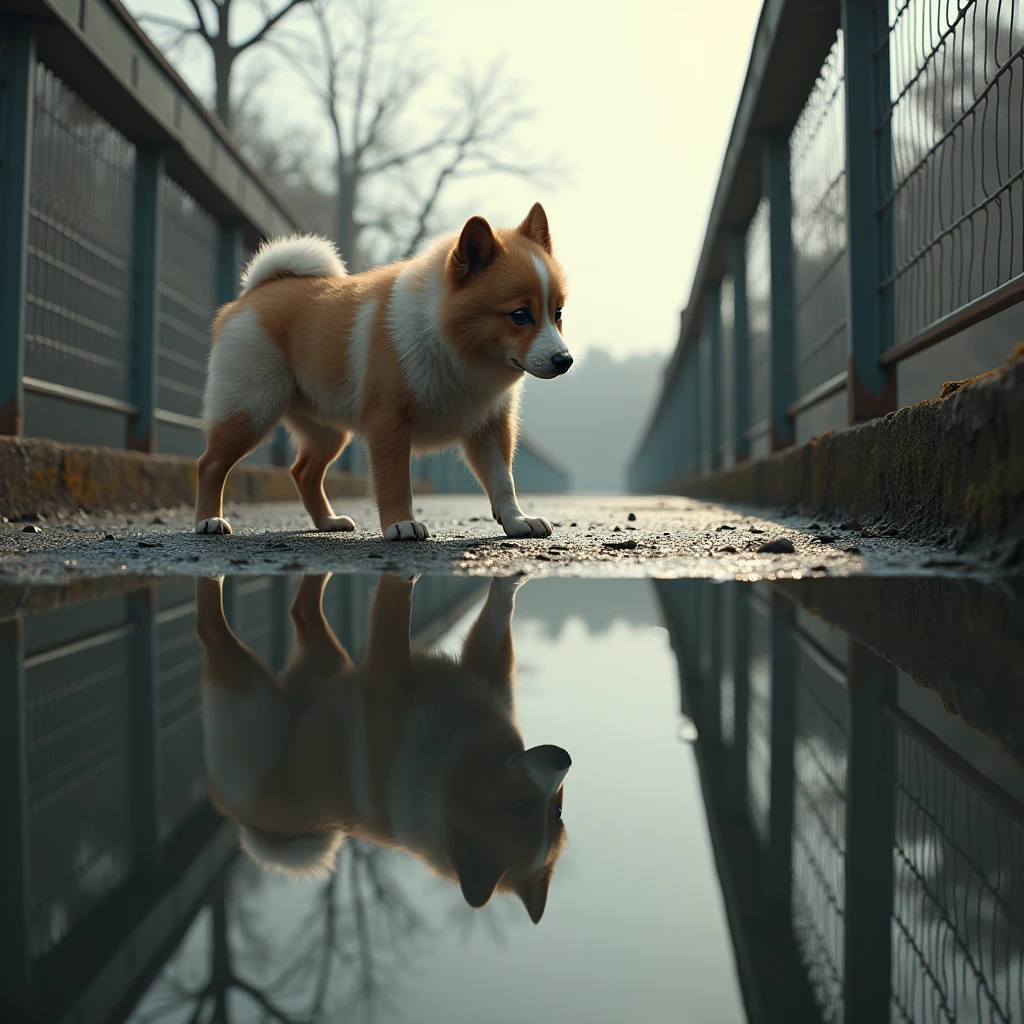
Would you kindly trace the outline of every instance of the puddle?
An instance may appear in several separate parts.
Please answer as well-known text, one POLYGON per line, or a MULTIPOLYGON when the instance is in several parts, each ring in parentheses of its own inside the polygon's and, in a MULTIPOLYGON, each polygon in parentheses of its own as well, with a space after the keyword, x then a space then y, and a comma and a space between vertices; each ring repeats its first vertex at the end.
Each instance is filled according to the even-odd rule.
POLYGON ((107 583, 101 593, 41 588, 0 594, 0 607, 23 609, 0 624, 2 803, 4 1020, 104 1022, 275 1021, 688 1021, 835 1020, 1024 1020, 1024 604, 1011 589, 933 578, 716 583, 706 580, 497 580, 350 576, 107 583))

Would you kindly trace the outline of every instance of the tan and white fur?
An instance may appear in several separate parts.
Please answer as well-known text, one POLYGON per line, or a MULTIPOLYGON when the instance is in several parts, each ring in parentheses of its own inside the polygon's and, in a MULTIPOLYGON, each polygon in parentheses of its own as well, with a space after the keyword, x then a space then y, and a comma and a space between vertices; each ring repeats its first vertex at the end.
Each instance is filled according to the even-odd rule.
POLYGON ((353 520, 335 514, 323 490, 324 474, 356 432, 366 444, 382 533, 388 540, 425 539, 430 531, 413 517, 410 455, 457 445, 489 498, 493 515, 510 537, 549 536, 553 528, 545 518, 525 515, 516 496, 511 466, 517 441, 519 394, 524 373, 547 379, 567 371, 572 361, 562 337, 561 309, 565 299, 564 275, 554 256, 546 214, 538 203, 517 228, 494 230, 481 216, 469 219, 460 233, 444 236, 410 259, 349 276, 331 243, 321 238, 305 236, 273 240, 259 249, 243 275, 241 297, 221 308, 214 320, 203 415, 207 449, 199 459, 195 528, 198 533, 231 533, 223 512, 223 486, 232 467, 261 443, 282 418, 296 443, 297 455, 291 472, 303 504, 319 530, 353 530, 353 520))
POLYGON ((220 580, 197 580, 197 632, 204 650, 203 712, 208 792, 215 806, 240 824, 244 849, 264 868, 295 876, 324 877, 333 870, 337 850, 346 836, 410 852, 441 876, 457 883, 470 906, 482 907, 496 890, 518 894, 534 923, 543 915, 554 865, 567 839, 561 819, 563 780, 572 761, 565 749, 548 745, 525 750, 514 712, 515 663, 511 632, 517 579, 495 580, 459 657, 417 651, 409 645, 413 581, 383 576, 373 596, 366 655, 355 665, 323 617, 321 602, 328 576, 303 579, 290 610, 296 644, 290 661, 278 676, 233 634, 224 616, 220 580))

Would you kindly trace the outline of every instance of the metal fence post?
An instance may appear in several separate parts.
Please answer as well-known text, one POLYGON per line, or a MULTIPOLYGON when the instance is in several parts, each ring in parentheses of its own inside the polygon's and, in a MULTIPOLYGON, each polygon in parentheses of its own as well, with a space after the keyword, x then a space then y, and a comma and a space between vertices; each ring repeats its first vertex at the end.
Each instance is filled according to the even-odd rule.
POLYGON ((278 672, 282 670, 288 658, 290 632, 289 627, 290 591, 290 582, 288 576, 276 576, 271 581, 271 627, 272 639, 270 660, 272 668, 278 672))
POLYGON ((219 225, 217 272, 217 302, 222 305, 232 301, 237 297, 244 253, 244 239, 242 227, 239 223, 222 221, 219 225))
POLYGON ((770 354, 772 451, 792 446, 794 439, 792 419, 787 411, 795 399, 793 364, 794 360, 792 207, 789 140, 788 132, 772 131, 765 136, 763 143, 763 193, 769 199, 769 231, 771 310, 771 337, 770 354))
POLYGON ((690 472, 699 475, 701 471, 703 444, 703 405, 704 397, 701 392, 701 378, 699 358, 700 353, 698 337, 691 338, 687 358, 686 369, 691 393, 692 415, 692 434, 690 472))
POLYGON ((158 593, 156 584, 151 584, 129 596, 129 612, 134 628, 131 641, 132 686, 130 715, 131 725, 130 756, 132 769, 131 792, 131 812, 134 858, 137 869, 151 876, 158 870, 161 858, 161 843, 159 827, 160 779, 159 676, 157 622, 158 593))
POLYGON ((0 892, 3 909, 0 919, 0 1006, 19 1008, 27 1004, 31 992, 32 964, 29 943, 29 902, 31 862, 29 840, 23 620, 19 618, 0 623, 0 783, 0 804, 4 809, 4 825, 0 839, 0 892))
POLYGON ((24 427, 24 373, 26 316, 25 299, 28 275, 28 214, 32 173, 31 169, 37 59, 35 27, 29 22, 14 21, 5 24, 6 40, 2 43, 0 82, 0 435, 20 436, 24 427))
POLYGON ((795 676, 796 670, 795 643, 792 634, 794 616, 792 604, 780 592, 772 593, 771 618, 771 774, 770 778, 769 847, 765 861, 764 891, 766 912, 770 915, 789 913, 792 884, 792 837, 794 813, 795 676))
POLYGON ((130 326, 131 400, 138 410, 128 421, 127 448, 147 452, 156 452, 156 426, 159 314, 159 290, 163 224, 160 196, 160 187, 164 169, 164 154, 158 147, 139 144, 136 149, 133 218, 132 255, 132 292, 130 326))
POLYGON ((881 286, 886 268, 892 268, 893 236, 892 203, 885 203, 892 191, 891 118, 886 116, 890 94, 888 5, 860 0, 841 0, 841 24, 844 35, 845 69, 846 195, 848 278, 847 330, 850 350, 847 389, 848 423, 853 424, 883 415, 897 408, 895 368, 883 366, 879 357, 892 339, 893 311, 891 291, 883 292, 881 286))
POLYGON ((897 673, 894 667, 853 639, 848 646, 850 721, 847 785, 845 881, 845 1020, 849 1022, 888 1019, 890 1000, 891 919, 893 908, 893 854, 895 839, 895 804, 892 791, 893 733, 884 711, 885 701, 894 699, 897 673))
POLYGON ((702 606, 709 615, 710 620, 702 631, 701 643, 708 644, 707 675, 702 681, 702 691, 705 697, 704 721, 701 725, 702 730, 713 738, 714 746, 721 748, 723 740, 722 717, 722 682, 723 662, 722 658, 723 628, 723 616, 724 612, 722 601, 724 590, 720 587, 712 587, 702 606))
POLYGON ((710 382, 708 397, 710 411, 709 424, 710 430, 711 468, 719 468, 722 464, 722 432, 724 383, 722 377, 721 282, 709 287, 707 297, 707 330, 709 342, 710 382))
POLYGON ((732 671, 734 690, 734 706, 733 747, 729 761, 727 784, 728 801, 732 810, 741 814, 746 806, 746 795, 748 763, 750 690, 749 681, 750 639, 751 624, 748 588, 749 584, 734 582, 729 585, 729 597, 733 604, 732 627, 732 671))
POLYGON ((733 453, 736 461, 741 461, 749 457, 749 446, 746 436, 749 425, 749 320, 747 300, 746 263, 746 228, 731 231, 729 238, 730 273, 733 281, 734 295, 733 362, 733 377, 731 383, 733 391, 733 453))

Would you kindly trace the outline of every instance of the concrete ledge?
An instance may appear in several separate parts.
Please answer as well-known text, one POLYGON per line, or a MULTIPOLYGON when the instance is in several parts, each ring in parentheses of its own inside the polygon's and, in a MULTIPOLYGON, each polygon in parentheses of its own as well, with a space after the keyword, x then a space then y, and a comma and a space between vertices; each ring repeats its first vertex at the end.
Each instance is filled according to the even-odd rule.
MULTIPOLYGON (((0 514, 12 518, 33 513, 49 516, 74 513, 81 509, 91 513, 147 510, 194 504, 196 488, 196 459, 166 455, 151 455, 110 448, 68 445, 42 439, 0 438, 0 514)), ((296 500, 295 488, 285 467, 239 464, 227 480, 226 499, 231 502, 258 503, 296 500)), ((334 471, 328 474, 325 488, 330 497, 361 496, 366 493, 366 477, 334 471)), ((425 481, 416 481, 416 489, 421 493, 430 489, 425 481)))
POLYGON ((678 479, 667 484, 666 492, 707 499, 798 509, 816 517, 841 516, 859 520, 865 525, 882 523, 919 539, 942 536, 959 547, 982 541, 1003 547, 1007 558, 1019 561, 1024 553, 1024 348, 1021 344, 1004 367, 968 381, 947 383, 940 397, 914 405, 857 427, 829 433, 770 457, 704 476, 678 479))

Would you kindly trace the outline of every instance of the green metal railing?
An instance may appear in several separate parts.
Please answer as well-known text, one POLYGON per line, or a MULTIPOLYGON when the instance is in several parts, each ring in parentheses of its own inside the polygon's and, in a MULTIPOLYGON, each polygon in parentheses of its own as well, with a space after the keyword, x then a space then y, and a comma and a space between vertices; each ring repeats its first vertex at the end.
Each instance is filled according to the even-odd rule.
MULTIPOLYGON (((182 82, 117 0, 28 0, 0 16, 0 432, 198 457, 203 449, 201 410, 211 320, 218 305, 235 297, 242 263, 262 239, 306 227, 240 154, 231 137, 182 82)), ((567 491, 568 474, 528 441, 520 452, 520 490, 567 491)), ((475 482, 454 454, 448 452, 417 467, 436 490, 475 490, 475 482)), ((288 438, 283 429, 250 460, 283 464, 289 459, 288 438)), ((363 472, 362 453, 353 447, 336 468, 363 472)))
MULTIPOLYGON (((1024 286, 1024 9, 1009 0, 844 0, 832 5, 809 0, 766 0, 677 345, 661 393, 630 468, 631 489, 649 491, 677 484, 687 477, 765 455, 828 429, 862 422, 898 408, 897 365, 1022 301, 1024 286)), ((972 363, 961 376, 980 372, 972 363)))

